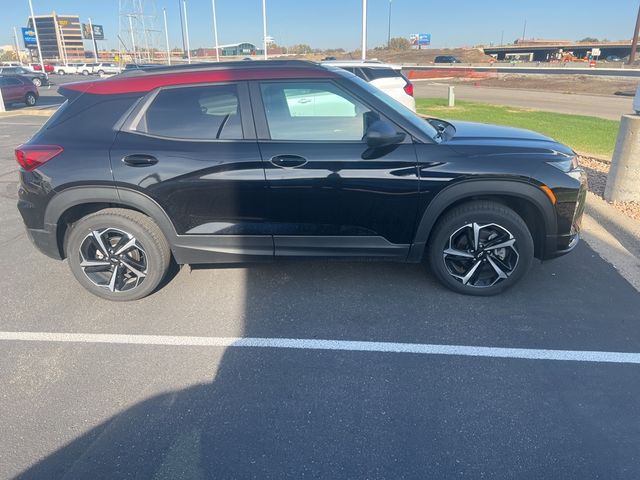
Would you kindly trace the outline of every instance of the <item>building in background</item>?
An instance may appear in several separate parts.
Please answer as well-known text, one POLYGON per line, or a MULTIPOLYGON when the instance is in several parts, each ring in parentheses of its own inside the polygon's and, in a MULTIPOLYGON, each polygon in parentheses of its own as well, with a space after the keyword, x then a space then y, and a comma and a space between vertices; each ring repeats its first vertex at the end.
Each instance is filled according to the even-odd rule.
MULTIPOLYGON (((79 16, 75 15, 59 15, 54 12, 49 15, 45 15, 35 16, 35 19, 43 57, 45 60, 52 61, 67 62, 84 58, 84 48, 80 23, 79 16)), ((37 46, 29 46, 32 56, 37 57, 37 46)), ((33 23, 31 17, 28 18, 28 27, 33 29, 33 23)))

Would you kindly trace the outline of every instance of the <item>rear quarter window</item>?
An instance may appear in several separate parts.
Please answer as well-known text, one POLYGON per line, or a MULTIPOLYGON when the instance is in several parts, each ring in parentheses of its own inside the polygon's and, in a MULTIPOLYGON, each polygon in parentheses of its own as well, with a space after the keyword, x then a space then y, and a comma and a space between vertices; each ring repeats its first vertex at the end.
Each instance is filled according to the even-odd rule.
POLYGON ((369 81, 386 78, 402 78, 401 70, 396 70, 389 68, 363 67, 362 69, 366 77, 369 81))

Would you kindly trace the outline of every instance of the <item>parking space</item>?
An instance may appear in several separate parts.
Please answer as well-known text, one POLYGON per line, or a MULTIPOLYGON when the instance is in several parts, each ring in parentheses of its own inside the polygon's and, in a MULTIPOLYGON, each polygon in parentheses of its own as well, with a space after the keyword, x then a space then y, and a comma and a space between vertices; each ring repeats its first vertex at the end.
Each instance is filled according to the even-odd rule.
POLYGON ((78 287, 65 263, 45 258, 28 243, 16 207, 17 168, 10 149, 30 136, 45 119, 36 116, 0 119, 0 367, 2 435, 0 439, 0 476, 32 478, 213 478, 442 478, 456 475, 477 478, 635 478, 640 474, 639 423, 640 294, 584 242, 571 255, 533 267, 530 275, 512 290, 493 298, 464 297, 442 289, 422 266, 375 263, 288 262, 228 268, 175 269, 171 282, 156 294, 134 303, 105 302, 78 287), (74 335, 46 336, 48 332, 74 335))

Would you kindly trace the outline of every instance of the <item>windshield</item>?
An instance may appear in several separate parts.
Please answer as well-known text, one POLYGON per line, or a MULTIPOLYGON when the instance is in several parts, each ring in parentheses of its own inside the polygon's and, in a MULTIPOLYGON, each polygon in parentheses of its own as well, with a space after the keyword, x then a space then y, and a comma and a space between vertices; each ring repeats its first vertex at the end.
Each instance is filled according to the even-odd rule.
POLYGON ((428 136, 436 142, 440 142, 439 134, 437 130, 423 118, 411 110, 401 103, 367 82, 356 76, 350 73, 345 71, 344 75, 349 77, 349 79, 357 83, 380 100, 400 114, 406 121, 410 123, 418 129, 425 132, 428 136))

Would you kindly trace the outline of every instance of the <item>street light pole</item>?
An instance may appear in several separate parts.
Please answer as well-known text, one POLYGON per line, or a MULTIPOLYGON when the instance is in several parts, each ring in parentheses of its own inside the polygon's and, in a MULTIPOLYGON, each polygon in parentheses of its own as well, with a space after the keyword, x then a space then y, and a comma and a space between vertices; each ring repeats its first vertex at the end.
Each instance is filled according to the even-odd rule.
POLYGON ((184 19, 185 29, 185 35, 187 51, 188 63, 191 64, 190 44, 189 39, 188 21, 186 5, 186 0, 183 0, 184 19))
POLYGON ((43 74, 45 71, 44 65, 41 48, 36 21, 34 13, 32 4, 32 0, 28 0, 29 2, 30 11, 34 29, 35 35, 36 37, 37 47, 39 55, 40 64, 42 69, 43 74))
POLYGON ((220 62, 218 44, 219 46, 218 39, 217 24, 216 13, 215 0, 212 0, 213 17, 214 37, 215 43, 216 57, 216 61, 220 62))
POLYGON ((266 12, 266 0, 262 0, 263 20, 263 40, 264 56, 264 60, 267 60, 268 57, 267 52, 267 33, 266 12))
POLYGON ((94 55, 96 63, 98 62, 98 55, 97 44, 94 35, 92 22, 91 18, 88 18, 90 28, 91 32, 91 39, 94 49, 94 55))
POLYGON ((166 8, 163 7, 164 26, 165 34, 166 47, 167 53, 167 57, 168 65, 171 65, 171 60, 170 49, 168 33, 167 21, 166 8))
POLYGON ((388 36, 387 47, 389 50, 390 46, 390 42, 391 36, 390 37, 391 25, 391 24, 392 4, 393 0, 389 0, 389 5, 388 24, 388 36))
POLYGON ((13 29, 14 35, 14 39, 16 51, 16 59, 22 66, 22 61, 20 55, 20 51, 18 37, 16 28, 14 25, 13 29))
POLYGON ((367 27, 367 0, 363 0, 362 3, 362 52, 361 57, 362 61, 366 61, 366 49, 367 27))
POLYGON ((635 30, 630 53, 628 65, 632 65, 635 61, 636 53, 637 51, 638 41, 640 30, 640 7, 639 7, 635 30))
POLYGON ((132 15, 130 14, 129 13, 128 18, 130 29, 130 34, 132 46, 133 61, 136 65, 138 63, 138 59, 137 58, 135 40, 133 28, 132 15))

